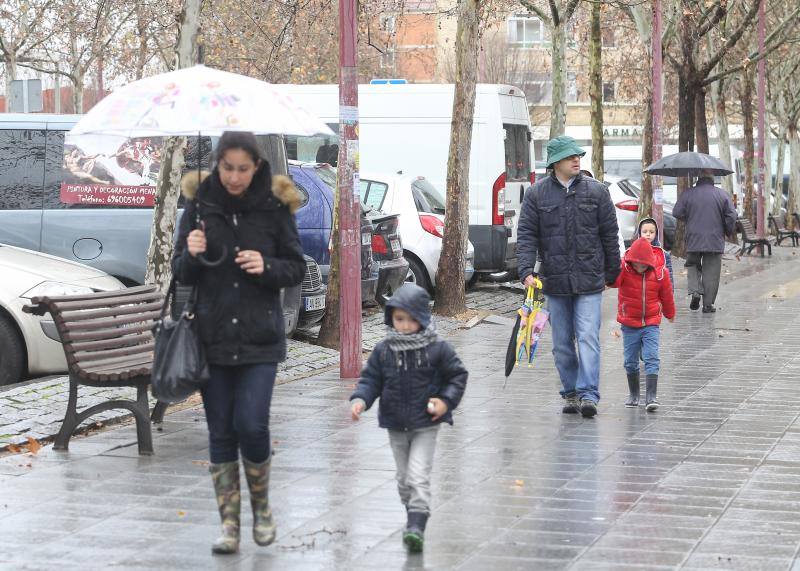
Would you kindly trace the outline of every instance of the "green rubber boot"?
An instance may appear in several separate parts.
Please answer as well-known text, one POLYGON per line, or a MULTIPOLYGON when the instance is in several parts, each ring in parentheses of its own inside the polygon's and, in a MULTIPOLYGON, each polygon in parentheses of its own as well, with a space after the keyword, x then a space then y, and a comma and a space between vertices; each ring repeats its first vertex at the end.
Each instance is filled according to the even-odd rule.
POLYGON ((267 546, 274 542, 276 535, 276 526, 273 520, 268 497, 270 465, 270 458, 259 464, 243 459, 246 477, 250 492, 250 497, 254 523, 253 528, 253 536, 255 543, 261 546, 267 546))
POLYGON ((239 466, 237 461, 217 464, 210 464, 209 470, 211 474, 216 494, 219 511, 222 523, 222 535, 212 544, 212 554, 233 554, 238 552, 240 539, 240 514, 241 504, 239 466))

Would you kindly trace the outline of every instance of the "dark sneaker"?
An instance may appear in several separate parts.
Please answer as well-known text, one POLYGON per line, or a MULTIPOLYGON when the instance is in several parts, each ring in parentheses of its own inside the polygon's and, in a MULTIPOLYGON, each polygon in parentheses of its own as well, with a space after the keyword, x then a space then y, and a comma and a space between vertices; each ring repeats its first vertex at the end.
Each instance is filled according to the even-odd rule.
POLYGON ((712 313, 716 312, 716 308, 712 305, 705 305, 702 310, 703 313, 712 313))
POLYGON ((565 402, 562 409, 562 413, 567 414, 577 414, 580 410, 580 404, 579 400, 575 394, 571 394, 564 397, 565 402))
POLYGON ((700 296, 692 296, 692 298, 690 304, 690 310, 698 310, 700 307, 700 296))
POLYGON ((597 414, 597 407, 595 402, 583 398, 580 402, 580 411, 583 417, 591 418, 597 414))

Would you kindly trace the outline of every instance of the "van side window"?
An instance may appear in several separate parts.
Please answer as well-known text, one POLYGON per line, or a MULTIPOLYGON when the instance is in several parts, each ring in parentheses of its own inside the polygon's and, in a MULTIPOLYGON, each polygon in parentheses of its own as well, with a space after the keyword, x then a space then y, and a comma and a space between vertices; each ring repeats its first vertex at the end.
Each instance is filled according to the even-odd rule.
POLYGON ((64 144, 65 132, 56 130, 48 130, 46 136, 46 148, 44 182, 43 209, 62 209, 68 206, 60 201, 60 188, 63 180, 64 144))
POLYGON ((528 139, 528 128, 526 125, 514 124, 504 124, 505 136, 505 141, 506 179, 510 182, 528 181, 530 176, 530 142, 528 139))
POLYGON ((42 184, 45 167, 45 129, 7 129, 0 131, 0 210, 40 210, 42 206, 42 184))

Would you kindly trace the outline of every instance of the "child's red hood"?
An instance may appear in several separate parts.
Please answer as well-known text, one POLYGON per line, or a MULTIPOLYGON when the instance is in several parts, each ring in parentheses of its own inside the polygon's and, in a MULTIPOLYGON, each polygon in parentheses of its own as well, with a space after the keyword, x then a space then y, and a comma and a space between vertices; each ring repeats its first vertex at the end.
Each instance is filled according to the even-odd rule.
POLYGON ((656 267, 656 261, 651 244, 644 238, 639 238, 634 242, 625 255, 625 262, 630 263, 638 262, 646 265, 652 268, 656 267))

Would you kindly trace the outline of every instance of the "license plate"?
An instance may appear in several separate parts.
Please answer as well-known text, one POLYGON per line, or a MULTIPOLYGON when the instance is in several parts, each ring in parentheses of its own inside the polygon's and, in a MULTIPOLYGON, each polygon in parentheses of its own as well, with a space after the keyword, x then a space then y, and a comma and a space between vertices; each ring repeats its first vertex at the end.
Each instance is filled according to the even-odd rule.
POLYGON ((393 252, 400 252, 402 249, 401 243, 399 239, 391 239, 390 241, 393 252))
POLYGON ((323 309, 325 308, 325 298, 324 294, 319 296, 312 296, 304 298, 304 306, 306 311, 312 310, 323 309))

